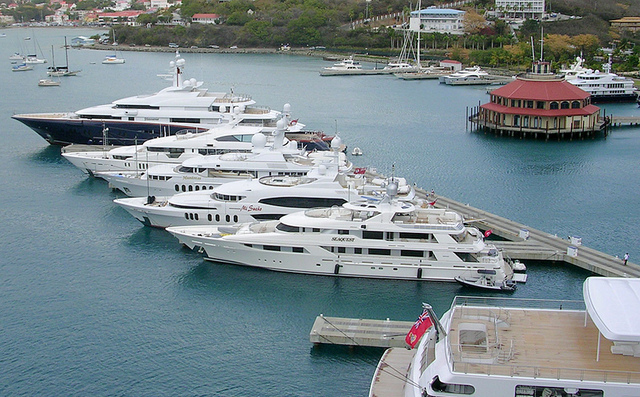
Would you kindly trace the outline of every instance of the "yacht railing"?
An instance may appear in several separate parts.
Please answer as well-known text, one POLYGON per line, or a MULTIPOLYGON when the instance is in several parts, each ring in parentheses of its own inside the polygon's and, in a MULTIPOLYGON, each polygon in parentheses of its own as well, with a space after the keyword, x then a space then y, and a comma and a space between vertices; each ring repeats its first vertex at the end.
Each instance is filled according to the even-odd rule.
MULTIPOLYGON (((451 335, 447 335, 446 351, 452 372, 482 374, 489 376, 500 376, 557 379, 612 383, 640 384, 640 373, 631 371, 597 370, 568 368, 564 367, 546 367, 530 365, 508 364, 509 360, 513 357, 513 341, 506 342, 499 340, 496 333, 495 340, 482 346, 486 350, 474 353, 472 349, 463 350, 461 344, 451 342, 451 335), (505 345, 509 345, 509 351, 504 351, 505 345)), ((482 321, 493 324, 496 330, 501 322, 509 323, 510 315, 508 309, 521 309, 562 310, 584 313, 586 322, 587 312, 583 301, 498 298, 468 297, 460 296, 455 298, 450 309, 451 316, 450 325, 453 319, 476 321, 482 321)))

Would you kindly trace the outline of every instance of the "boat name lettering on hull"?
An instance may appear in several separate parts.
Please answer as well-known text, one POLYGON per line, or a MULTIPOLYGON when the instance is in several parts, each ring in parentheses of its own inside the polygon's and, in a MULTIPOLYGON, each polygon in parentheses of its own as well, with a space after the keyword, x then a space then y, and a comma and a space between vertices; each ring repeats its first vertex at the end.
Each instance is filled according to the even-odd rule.
POLYGON ((332 241, 348 242, 352 242, 355 241, 355 237, 332 237, 332 241))

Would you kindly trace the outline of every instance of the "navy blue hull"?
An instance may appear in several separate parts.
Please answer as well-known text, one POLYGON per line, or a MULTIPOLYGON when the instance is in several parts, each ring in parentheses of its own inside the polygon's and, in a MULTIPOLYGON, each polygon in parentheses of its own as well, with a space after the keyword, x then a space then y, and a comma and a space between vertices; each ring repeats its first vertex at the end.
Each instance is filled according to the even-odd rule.
POLYGON ((112 120, 68 119, 43 118, 39 119, 28 117, 13 116, 13 118, 23 123, 32 129, 50 144, 61 145, 76 144, 99 145, 105 144, 112 145, 127 145, 140 144, 147 140, 168 135, 172 135, 179 131, 194 131, 198 130, 191 125, 164 125, 147 123, 112 120))

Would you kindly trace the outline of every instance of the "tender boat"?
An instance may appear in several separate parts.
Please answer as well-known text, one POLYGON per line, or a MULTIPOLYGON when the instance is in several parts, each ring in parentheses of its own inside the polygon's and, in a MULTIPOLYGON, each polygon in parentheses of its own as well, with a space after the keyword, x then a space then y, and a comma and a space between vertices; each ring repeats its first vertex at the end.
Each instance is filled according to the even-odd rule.
POLYGON ((509 280, 495 280, 495 270, 491 269, 479 269, 470 275, 467 274, 455 277, 455 281, 465 286, 482 289, 501 291, 515 291, 517 284, 513 279, 509 280))
POLYGON ((638 92, 633 80, 616 74, 611 72, 611 58, 608 63, 603 65, 604 72, 588 69, 575 74, 575 77, 567 80, 570 83, 582 89, 591 95, 591 101, 595 103, 602 102, 635 102, 638 98, 638 92))
POLYGON ((56 81, 49 79, 40 79, 38 83, 38 86, 44 87, 59 86, 61 85, 60 81, 56 81))
MULTIPOLYGON (((236 120, 240 125, 257 126, 273 132, 279 119, 284 118, 290 123, 290 105, 285 105, 284 113, 259 106, 249 96, 231 93, 210 92, 194 79, 183 79, 185 61, 176 52, 176 59, 170 63, 174 69, 173 85, 154 94, 134 96, 117 100, 110 104, 95 106, 69 113, 60 113, 19 114, 12 117, 28 126, 50 143, 64 145, 74 143, 100 145, 106 144, 119 145, 132 145, 157 137, 173 135, 179 131, 189 130, 195 132, 204 132, 214 127, 236 120)), ((287 127, 290 132, 300 131, 305 125, 301 123, 294 123, 287 127)))
POLYGON ((282 142, 283 134, 275 139, 274 146, 266 147, 266 138, 261 134, 255 134, 252 139, 253 146, 252 153, 230 153, 219 155, 197 157, 188 159, 178 165, 173 164, 157 165, 144 172, 131 171, 115 172, 97 172, 95 175, 108 181, 110 186, 134 197, 161 196, 168 196, 179 192, 209 190, 224 183, 239 180, 245 180, 267 176, 305 176, 316 165, 332 161, 336 155, 340 160, 341 171, 348 172, 351 168, 351 163, 347 161, 344 153, 323 151, 307 153, 296 148, 287 148, 277 141, 282 142))
MULTIPOLYGON (((225 183, 211 190, 181 193, 170 197, 136 197, 113 200, 142 223, 149 226, 162 227, 197 225, 230 225, 261 220, 271 220, 278 219, 287 214, 309 208, 339 206, 352 200, 380 198, 384 192, 384 185, 368 178, 363 174, 348 174, 339 172, 335 163, 317 165, 305 176, 268 176, 257 179, 225 183)), ((406 182, 401 187, 403 200, 412 200, 415 196, 415 191, 406 182)))
POLYGON ((9 56, 9 59, 13 61, 24 61, 25 56, 19 53, 15 52, 15 53, 9 56))
POLYGON ((16 65, 12 67, 12 71, 14 72, 27 71, 33 70, 33 67, 24 63, 22 64, 16 65))
POLYGON ((226 226, 184 226, 166 228, 183 244, 204 253, 209 260, 286 272, 320 275, 408 280, 454 281, 455 277, 469 271, 481 269, 494 270, 496 282, 511 279, 513 271, 496 248, 484 242, 483 235, 478 229, 466 226, 460 214, 446 209, 426 208, 394 199, 397 185, 392 182, 387 185, 387 196, 383 200, 347 203, 340 207, 312 209, 286 215, 278 221, 267 221, 243 224, 233 228, 226 226))
POLYGON ((363 154, 362 150, 358 147, 356 147, 352 150, 351 154, 354 156, 359 156, 363 155, 363 154))
POLYGON ((400 395, 407 397, 441 396, 508 397, 585 397, 636 396, 640 387, 640 323, 636 314, 640 311, 640 278, 587 277, 583 285, 584 301, 475 297, 458 296, 439 320, 428 304, 405 339, 412 350, 393 348, 385 352, 377 367, 371 383, 369 396, 400 395))
POLYGON ((104 64, 123 64, 125 63, 125 59, 123 58, 119 58, 114 54, 112 55, 106 55, 102 62, 104 64))

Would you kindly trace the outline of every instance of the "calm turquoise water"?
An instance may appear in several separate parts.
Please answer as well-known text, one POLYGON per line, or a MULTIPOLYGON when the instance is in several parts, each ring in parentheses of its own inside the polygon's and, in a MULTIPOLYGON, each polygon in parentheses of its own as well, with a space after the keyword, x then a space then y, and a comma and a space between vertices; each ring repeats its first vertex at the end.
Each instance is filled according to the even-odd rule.
MULTIPOLYGON (((69 50, 70 65, 83 70, 81 76, 64 78, 59 88, 37 88, 37 80, 45 75, 45 67, 38 64, 33 72, 11 73, 8 56, 25 44, 24 35, 34 37, 48 58, 54 43, 57 60, 64 60, 63 38, 94 32, 80 29, 8 29, 0 40, 1 86, 0 110, 1 206, 0 319, 0 395, 95 396, 147 396, 170 395, 199 396, 365 396, 381 350, 312 347, 307 337, 316 315, 412 320, 419 314, 421 302, 431 302, 439 315, 447 309, 454 295, 471 293, 453 284, 343 279, 285 274, 205 262, 200 255, 181 248, 168 233, 144 227, 111 202, 117 195, 102 181, 85 177, 31 130, 10 118, 13 113, 73 110, 131 95, 154 92, 168 84, 155 75, 166 72, 172 54, 125 53, 126 65, 101 65, 105 53, 91 50, 69 50)), ((260 103, 279 109, 289 101, 295 115, 310 128, 339 133, 350 146, 360 146, 365 154, 353 162, 390 174, 392 169, 417 185, 551 233, 581 236, 584 244, 621 257, 628 250, 632 261, 640 261, 636 226, 640 221, 639 174, 640 128, 617 129, 606 139, 557 143, 498 138, 465 130, 465 109, 488 99, 483 88, 447 87, 432 81, 401 81, 389 76, 319 77, 318 70, 327 64, 319 59, 282 55, 187 55, 187 76, 205 81, 212 90, 249 93, 260 103)), ((581 299, 581 283, 589 273, 552 264, 529 264, 529 282, 513 294, 519 297, 581 299)), ((640 111, 635 105, 609 105, 606 113, 635 115, 640 111)))

